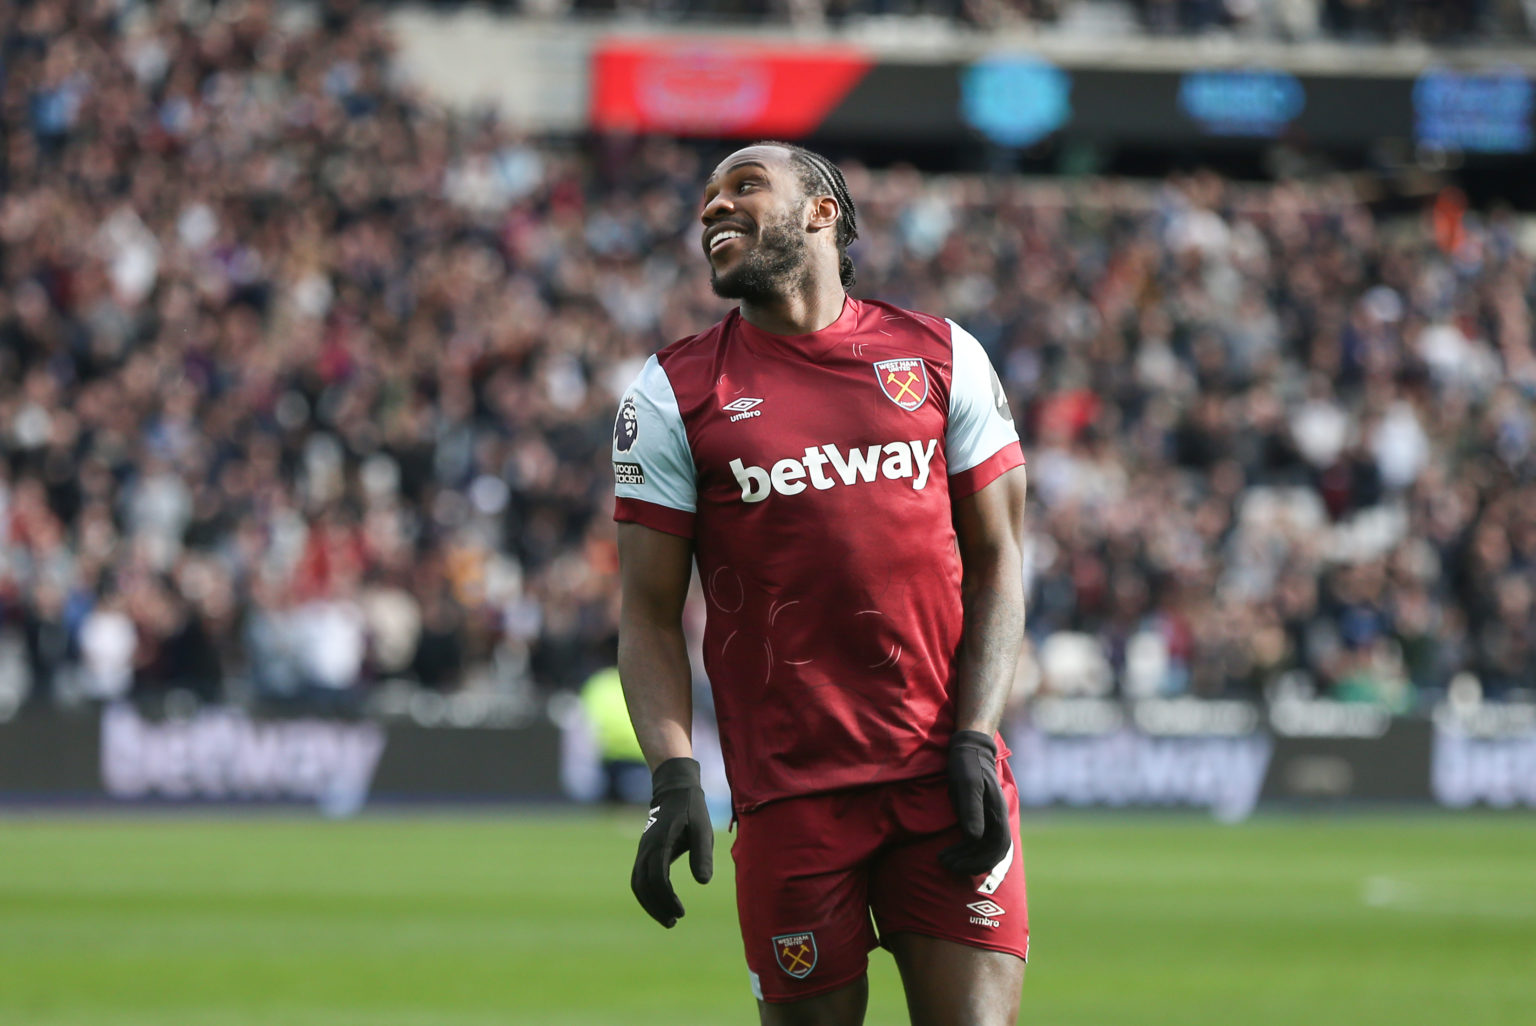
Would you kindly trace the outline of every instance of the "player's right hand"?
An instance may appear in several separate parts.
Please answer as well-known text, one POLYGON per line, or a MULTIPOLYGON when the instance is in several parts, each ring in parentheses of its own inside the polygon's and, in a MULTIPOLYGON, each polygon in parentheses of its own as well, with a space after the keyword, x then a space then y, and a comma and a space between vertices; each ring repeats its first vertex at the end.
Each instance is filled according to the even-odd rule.
POLYGON ((691 758, 679 757, 662 762, 653 773, 653 794, 647 822, 641 837, 631 880, 632 890, 645 912, 669 929, 684 915, 684 909, 670 882, 670 867, 686 850, 693 877, 701 884, 710 882, 713 864, 713 831, 700 778, 700 765, 691 758))

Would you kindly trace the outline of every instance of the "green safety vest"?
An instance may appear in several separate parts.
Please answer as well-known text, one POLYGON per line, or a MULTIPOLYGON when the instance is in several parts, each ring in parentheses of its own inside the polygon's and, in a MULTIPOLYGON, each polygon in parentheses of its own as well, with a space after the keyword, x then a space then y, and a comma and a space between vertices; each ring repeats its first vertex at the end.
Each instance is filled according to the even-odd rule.
POLYGON ((580 701, 592 726, 604 761, 625 761, 644 762, 644 756, 630 720, 617 668, 609 668, 592 675, 581 688, 580 701))

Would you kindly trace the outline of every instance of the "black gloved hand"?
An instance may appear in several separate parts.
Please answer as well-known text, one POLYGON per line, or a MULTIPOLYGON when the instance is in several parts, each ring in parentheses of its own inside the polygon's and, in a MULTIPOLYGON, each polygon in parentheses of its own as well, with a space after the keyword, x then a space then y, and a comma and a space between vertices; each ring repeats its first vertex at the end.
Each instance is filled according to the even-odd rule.
POLYGON ((670 866, 687 850, 692 874, 699 883, 708 883, 712 876, 713 831, 700 780, 700 765, 691 758, 679 757, 662 762, 653 773, 653 792, 649 817, 641 837, 631 880, 632 891, 645 911, 669 930, 685 912, 670 882, 670 866))
POLYGON ((997 762, 997 751, 993 738, 977 731, 959 731, 954 734, 950 743, 948 772, 950 795, 964 839, 940 852, 940 861, 950 871, 973 876, 990 872, 1007 854, 1013 840, 1007 806, 1000 785, 997 762))

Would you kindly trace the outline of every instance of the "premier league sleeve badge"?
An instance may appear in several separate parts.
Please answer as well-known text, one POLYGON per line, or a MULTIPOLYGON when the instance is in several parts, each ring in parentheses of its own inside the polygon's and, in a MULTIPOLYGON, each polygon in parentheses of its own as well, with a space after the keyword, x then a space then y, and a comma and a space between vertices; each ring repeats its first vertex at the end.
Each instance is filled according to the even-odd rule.
POLYGON ((638 438, 638 417, 636 405, 633 397, 626 397, 622 403, 615 422, 614 433, 614 446, 617 452, 628 453, 638 438))

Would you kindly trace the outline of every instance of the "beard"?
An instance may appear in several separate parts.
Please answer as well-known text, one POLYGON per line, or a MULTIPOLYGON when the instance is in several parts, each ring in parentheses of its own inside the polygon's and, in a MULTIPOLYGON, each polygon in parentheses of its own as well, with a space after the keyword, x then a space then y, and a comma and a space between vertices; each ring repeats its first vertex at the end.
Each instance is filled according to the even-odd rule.
POLYGON ((731 269, 723 273, 712 270, 711 283, 714 292, 722 298, 736 299, 755 304, 765 304, 775 301, 789 293, 806 273, 806 239, 793 218, 787 217, 781 221, 762 227, 756 245, 741 257, 731 269))

